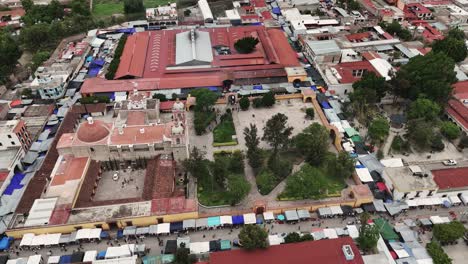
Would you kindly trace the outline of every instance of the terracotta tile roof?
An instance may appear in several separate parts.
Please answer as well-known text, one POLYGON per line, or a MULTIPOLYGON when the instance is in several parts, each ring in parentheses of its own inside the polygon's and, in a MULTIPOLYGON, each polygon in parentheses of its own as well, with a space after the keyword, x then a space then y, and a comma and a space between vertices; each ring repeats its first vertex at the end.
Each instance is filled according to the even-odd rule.
POLYGON ((112 126, 111 124, 108 124, 100 120, 93 120, 93 123, 91 124, 87 121, 80 124, 76 134, 76 139, 84 143, 93 143, 101 141, 106 139, 110 134, 110 130, 112 126))
POLYGON ((446 108, 446 112, 455 119, 463 126, 465 130, 468 130, 468 108, 459 101, 454 99, 450 99, 452 100, 449 100, 448 105, 446 108))
POLYGON ((356 62, 348 62, 340 63, 333 67, 337 70, 341 77, 342 78, 338 81, 343 84, 352 83, 361 79, 361 77, 353 75, 353 70, 364 70, 369 72, 373 72, 379 75, 378 73, 369 61, 360 61, 356 62))
POLYGON ((148 47, 149 38, 149 34, 133 34, 127 38, 125 45, 124 51, 120 59, 120 63, 117 71, 115 75, 116 79, 126 76, 130 76, 143 77, 143 74, 147 47, 148 47))
POLYGON ((193 199, 187 199, 182 196, 180 197, 165 198, 157 199, 153 199, 151 203, 151 211, 152 215, 159 215, 174 214, 186 212, 190 212, 197 211, 198 207, 197 202, 193 199))
POLYGON ((462 167, 460 168, 453 168, 447 169, 433 170, 430 172, 434 175, 434 180, 439 187, 440 190, 452 189, 463 188, 468 187, 468 167, 462 167))
POLYGON ((262 11, 261 13, 261 17, 262 16, 264 20, 268 20, 273 19, 272 14, 271 15, 270 11, 262 11))
POLYGON ((453 85, 453 96, 460 100, 464 100, 468 99, 468 81, 460 81, 462 82, 458 82, 453 85))
POLYGON ((156 143, 163 142, 164 136, 170 138, 171 134, 171 123, 151 126, 142 126, 126 127, 122 128, 123 132, 122 134, 119 133, 118 128, 114 128, 110 137, 109 144, 116 145, 135 144, 139 144, 156 143))
POLYGON ((287 244, 271 246, 266 249, 250 251, 242 250, 236 250, 211 253, 209 264, 239 264, 237 263, 250 264, 264 263, 273 264, 282 264, 286 263, 303 264, 315 263, 326 264, 363 264, 364 262, 358 248, 350 237, 344 237, 336 239, 330 239, 287 244), (350 245, 355 256, 353 260, 346 260, 342 247, 345 245, 350 245))
POLYGON ((25 10, 22 8, 16 8, 11 10, 5 11, 0 11, 0 18, 5 16, 9 16, 14 17, 19 16, 21 17, 25 15, 25 10))
POLYGON ((71 208, 69 204, 67 205, 58 205, 53 211, 51 216, 49 220, 49 225, 59 225, 66 224, 70 215, 71 211, 71 208))
POLYGON ((345 36, 349 41, 353 41, 365 39, 365 38, 368 39, 373 35, 369 32, 361 32, 363 33, 359 33, 349 34, 345 36))
POLYGON ((142 111, 129 111, 127 117, 126 122, 127 126, 131 126, 144 125, 146 124, 146 113, 142 111))
POLYGON ((89 157, 84 157, 76 158, 72 156, 65 156, 52 177, 52 182, 51 180, 50 186, 61 185, 65 184, 66 181, 81 179, 84 173, 89 157))

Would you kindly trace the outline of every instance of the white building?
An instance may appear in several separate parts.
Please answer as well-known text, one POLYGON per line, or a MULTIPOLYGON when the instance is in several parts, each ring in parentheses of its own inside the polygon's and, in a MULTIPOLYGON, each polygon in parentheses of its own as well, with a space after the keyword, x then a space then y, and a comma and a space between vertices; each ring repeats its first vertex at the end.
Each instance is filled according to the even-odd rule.
POLYGON ((35 74, 35 79, 31 83, 30 87, 34 92, 39 93, 42 99, 59 99, 64 96, 66 90, 66 86, 73 72, 73 70, 69 63, 55 63, 50 66, 46 67, 39 67, 35 74))
POLYGON ((393 196, 394 200, 397 201, 411 200, 417 198, 423 198, 433 196, 437 191, 438 187, 431 176, 430 173, 425 171, 418 166, 407 166, 403 167, 386 167, 383 171, 382 176, 388 189, 393 196))
POLYGON ((208 0, 199 0, 198 3, 198 5, 200 9, 205 22, 210 23, 212 23, 214 19, 214 18, 209 5, 207 1, 208 0))
POLYGON ((175 25, 177 25, 178 21, 177 3, 171 3, 170 5, 162 6, 154 8, 147 8, 146 11, 146 18, 150 23, 153 22, 164 22, 164 24, 175 25))

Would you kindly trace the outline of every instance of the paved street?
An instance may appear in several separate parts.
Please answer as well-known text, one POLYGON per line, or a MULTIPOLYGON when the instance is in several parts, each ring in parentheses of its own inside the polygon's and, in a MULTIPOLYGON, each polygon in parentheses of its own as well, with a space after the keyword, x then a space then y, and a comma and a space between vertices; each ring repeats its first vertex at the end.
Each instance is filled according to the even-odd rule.
MULTIPOLYGON (((341 218, 323 219, 319 225, 319 221, 304 221, 297 224, 267 224, 265 227, 270 234, 296 232, 311 232, 312 228, 319 227, 324 228, 345 227, 348 222, 356 222, 357 218, 353 217, 349 217, 344 220, 341 218)), ((232 240, 237 238, 240 229, 221 229, 191 232, 187 235, 190 237, 191 242, 197 242, 214 240, 219 239, 225 239, 232 240)), ((461 206, 447 209, 445 208, 438 208, 437 211, 425 209, 417 210, 417 209, 408 211, 406 216, 402 215, 394 220, 389 220, 394 223, 401 222, 404 219, 409 219, 425 218, 432 215, 449 216, 449 211, 455 211, 459 216, 461 212, 468 212, 468 207, 461 206)), ((66 252, 57 247, 48 248, 37 250, 26 250, 20 251, 18 256, 14 249, 10 252, 11 258, 26 257, 37 253, 44 256, 46 261, 50 249, 53 255, 64 255, 73 253, 74 250, 78 250, 78 245, 69 245, 66 252)), ((157 237, 150 236, 138 240, 139 244, 145 244, 150 250, 150 255, 160 254, 164 247, 159 247, 157 237)), ((81 251, 94 250, 101 251, 106 249, 109 245, 107 239, 100 242, 81 243, 81 251)), ((464 259, 468 256, 463 257, 468 251, 462 251, 462 253, 455 249, 463 248, 468 249, 461 241, 458 245, 444 247, 449 253, 457 251, 453 253, 461 259, 456 258, 453 264, 464 263, 459 260, 464 259)), ((164 241, 178 238, 175 234, 160 237, 164 241)), ((111 240, 113 246, 126 243, 122 238, 120 241, 111 240)), ((429 242, 430 237, 430 233, 426 233, 426 237, 422 237, 423 243, 429 242)), ((116 230, 111 230, 110 235, 115 238, 116 230)), ((135 243, 136 239, 130 239, 128 243, 135 243)), ((318 219, 314 212, 311 217, 318 219)), ((16 240, 15 245, 19 245, 20 240, 16 240)), ((390 219, 389 215, 383 214, 388 219, 390 219)))

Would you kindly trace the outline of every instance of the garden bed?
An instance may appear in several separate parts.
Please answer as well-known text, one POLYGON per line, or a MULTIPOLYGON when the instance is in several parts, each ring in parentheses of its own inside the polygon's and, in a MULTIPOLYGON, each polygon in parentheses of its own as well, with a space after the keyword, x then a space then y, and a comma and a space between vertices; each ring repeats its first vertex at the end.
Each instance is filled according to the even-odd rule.
POLYGON ((237 145, 237 140, 233 139, 233 136, 237 135, 236 134, 235 127, 233 121, 232 115, 230 112, 226 112, 221 118, 220 122, 213 131, 213 142, 214 140, 213 146, 223 146, 223 144, 232 145, 237 145))

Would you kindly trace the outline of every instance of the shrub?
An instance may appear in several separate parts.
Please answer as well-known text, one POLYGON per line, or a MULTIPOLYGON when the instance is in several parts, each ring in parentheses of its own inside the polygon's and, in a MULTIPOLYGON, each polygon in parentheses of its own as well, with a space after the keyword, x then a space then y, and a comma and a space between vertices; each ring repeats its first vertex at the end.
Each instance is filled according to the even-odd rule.
POLYGON ((431 257, 433 260, 434 264, 450 264, 452 263, 452 259, 445 253, 443 249, 437 242, 433 241, 432 241, 426 245, 426 248, 428 253, 431 257))
POLYGON ((154 94, 153 97, 154 99, 158 99, 162 102, 167 101, 167 99, 166 95, 162 94, 154 94))
POLYGON ((253 52, 253 51, 258 43, 259 43, 259 40, 256 38, 248 36, 249 37, 245 37, 238 40, 234 43, 234 47, 237 51, 238 52, 242 54, 247 54, 253 52))
POLYGON ((274 105, 275 103, 275 97, 273 93, 274 92, 269 91, 269 92, 263 95, 262 98, 262 105, 266 107, 270 107, 274 105))
POLYGON ((461 149, 466 148, 468 147, 468 136, 463 136, 460 141, 458 145, 458 147, 463 148, 461 149))
POLYGON ((285 178, 291 173, 292 169, 292 162, 286 159, 278 158, 277 156, 271 155, 268 161, 268 167, 279 179, 283 179, 285 178))
POLYGON ((246 97, 242 97, 239 101, 240 108, 244 111, 247 110, 250 106, 250 100, 246 97))
POLYGON ((278 182, 274 174, 269 170, 263 170, 257 175, 256 179, 256 183, 260 194, 262 195, 266 195, 270 193, 276 186, 278 182))
POLYGON ((263 105, 262 98, 255 98, 253 101, 253 107, 256 108, 261 108, 263 105))
POLYGON ((440 134, 436 134, 438 135, 435 135, 431 142, 431 148, 436 151, 443 151, 445 147, 445 146, 442 140, 442 136, 440 134))
POLYGON ((127 38, 126 34, 125 36, 124 34, 119 41, 118 45, 114 53, 114 57, 109 66, 106 74, 105 77, 107 80, 111 80, 114 79, 115 75, 116 72, 120 63, 120 58, 123 52, 127 38))
POLYGON ((215 143, 232 142, 233 140, 231 136, 236 135, 234 124, 233 122, 231 113, 226 113, 221 117, 221 121, 215 129, 214 128, 213 134, 213 138, 215 143))
POLYGON ((440 129, 442 134, 450 140, 453 140, 459 137, 461 133, 460 129, 453 123, 449 121, 447 121, 442 123, 440 129))
POLYGON ((313 108, 308 108, 305 110, 306 116, 307 118, 314 119, 315 113, 313 108))

